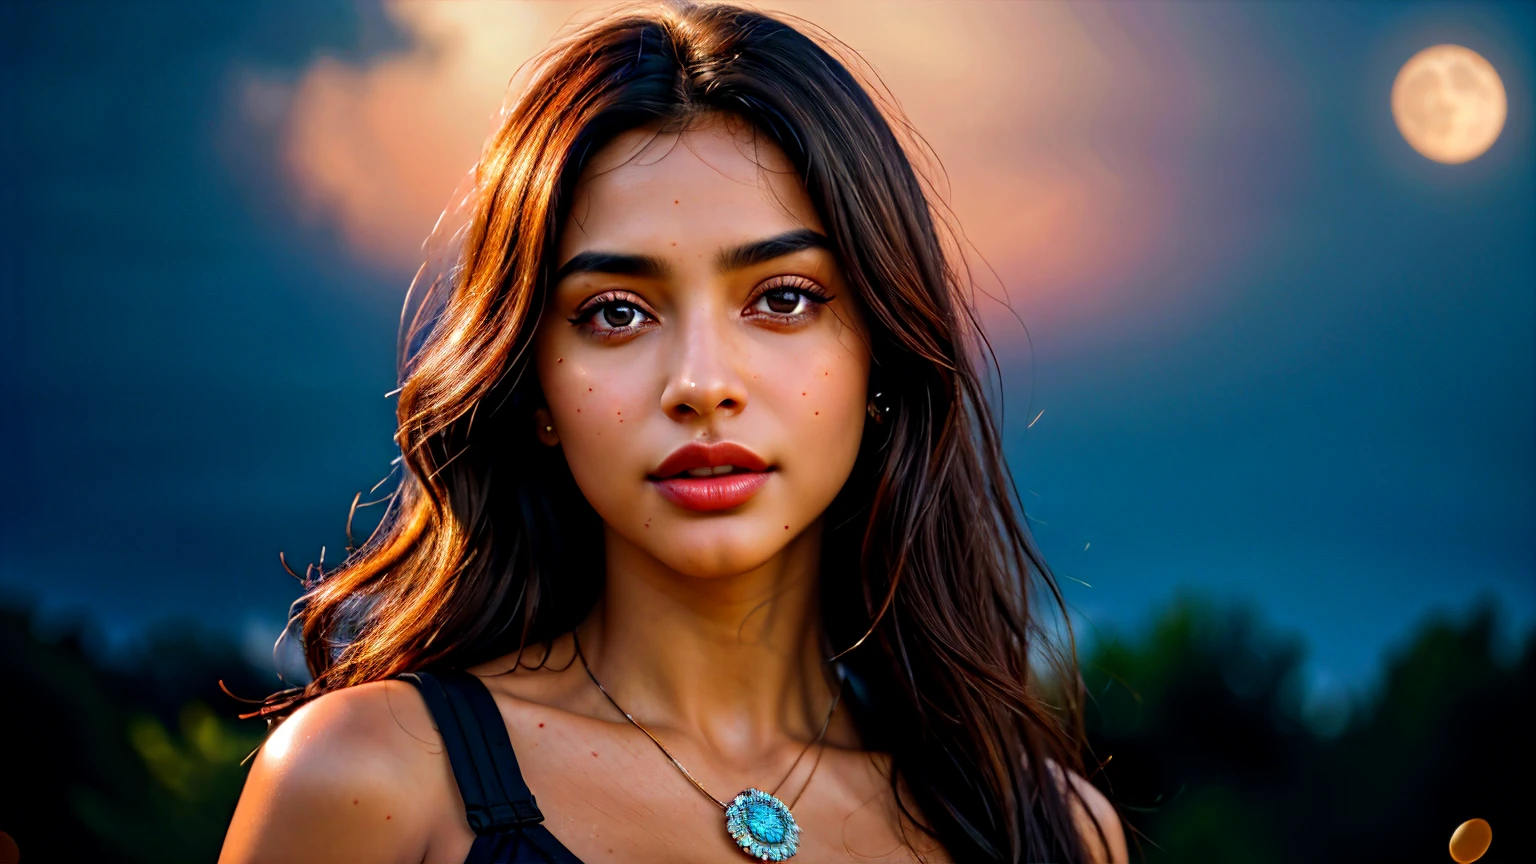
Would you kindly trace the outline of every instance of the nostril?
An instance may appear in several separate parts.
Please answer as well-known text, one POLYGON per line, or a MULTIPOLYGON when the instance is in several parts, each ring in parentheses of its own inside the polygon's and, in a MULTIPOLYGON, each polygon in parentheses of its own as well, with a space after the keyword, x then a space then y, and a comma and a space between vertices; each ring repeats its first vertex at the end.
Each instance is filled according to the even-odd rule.
POLYGON ((728 383, 700 382, 681 377, 668 387, 663 396, 663 407, 667 416, 680 421, 711 416, 719 412, 734 415, 742 411, 746 403, 745 394, 736 392, 728 383))

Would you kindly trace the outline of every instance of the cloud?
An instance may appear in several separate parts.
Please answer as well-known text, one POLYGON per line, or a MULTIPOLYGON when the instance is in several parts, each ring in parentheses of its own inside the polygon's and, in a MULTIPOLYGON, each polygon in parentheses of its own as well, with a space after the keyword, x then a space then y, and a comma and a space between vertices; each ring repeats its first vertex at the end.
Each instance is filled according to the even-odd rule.
POLYGON ((332 220, 361 259, 387 271, 415 270, 422 243, 459 181, 470 171, 493 124, 512 71, 548 41, 570 10, 541 4, 396 3, 387 7, 389 15, 412 39, 412 49, 358 67, 326 56, 313 63, 294 84, 285 83, 257 70, 245 70, 242 110, 253 125, 281 124, 281 163, 302 217, 332 220))
MULTIPOLYGON (((1091 313, 1157 255, 1179 218, 1185 177, 1178 144, 1198 134, 1194 107, 1201 103, 1201 78, 1185 58, 1177 28, 1153 15, 1121 14, 1118 7, 1019 4, 889 3, 872 15, 870 4, 790 3, 767 4, 824 27, 869 62, 944 164, 944 194, 975 249, 1000 272, 1012 300, 1034 313, 1091 313)), ((571 19, 602 10, 588 3, 490 4, 396 2, 388 12, 413 39, 411 49, 361 67, 321 58, 291 86, 273 82, 254 70, 247 76, 246 111, 255 120, 283 106, 282 162, 303 216, 334 221, 359 257, 395 273, 415 270, 427 234, 489 134, 513 72, 571 19)))

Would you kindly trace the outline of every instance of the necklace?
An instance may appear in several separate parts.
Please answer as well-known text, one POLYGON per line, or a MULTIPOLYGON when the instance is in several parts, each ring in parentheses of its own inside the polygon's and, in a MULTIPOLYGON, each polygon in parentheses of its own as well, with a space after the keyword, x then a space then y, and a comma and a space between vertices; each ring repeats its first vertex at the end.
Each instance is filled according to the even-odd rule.
MULTIPOLYGON (((775 796, 807 752, 823 739, 841 696, 842 682, 840 677, 839 686, 818 734, 798 755, 784 776, 770 793, 752 787, 740 793, 729 803, 716 798, 685 768, 655 736, 617 703, 595 676, 582 651, 579 638, 572 632, 575 650, 588 676, 612 706, 654 743, 669 760, 698 790, 725 811, 727 831, 745 854, 763 861, 783 861, 795 855, 798 850, 800 828, 790 812, 809 784, 809 779, 788 806, 775 796)), ((819 764, 821 753, 819 749, 812 770, 812 775, 819 764)))

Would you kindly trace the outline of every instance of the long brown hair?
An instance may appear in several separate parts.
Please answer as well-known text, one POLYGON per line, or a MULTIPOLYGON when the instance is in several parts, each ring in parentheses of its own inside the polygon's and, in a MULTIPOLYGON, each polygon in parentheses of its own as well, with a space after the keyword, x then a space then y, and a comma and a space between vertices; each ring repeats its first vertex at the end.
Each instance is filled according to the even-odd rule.
POLYGON ((773 140, 793 162, 827 230, 848 283, 868 312, 874 373, 888 419, 869 427, 852 476, 826 515, 821 583, 824 626, 854 683, 855 718, 866 746, 893 756, 892 787, 916 805, 922 826, 960 861, 1087 861, 1068 801, 1077 792, 1044 766, 1081 771, 1081 720, 1072 648, 1060 650, 1040 621, 1063 611, 1056 583, 1030 537, 1002 454, 977 361, 984 346, 952 243, 885 112, 832 51, 780 20, 735 6, 668 3, 620 9, 568 33, 533 61, 528 84, 485 147, 466 204, 468 218, 445 273, 418 275, 421 307, 405 334, 396 438, 405 470, 376 531, 336 569, 315 582, 295 606, 313 682, 283 709, 327 691, 425 668, 460 668, 552 639, 582 621, 602 591, 601 525, 560 458, 535 443, 531 413, 540 402, 529 346, 549 285, 557 238, 583 165, 617 133, 653 123, 676 129, 711 113, 736 115, 773 140), (1052 660, 1059 704, 1046 704, 1031 658, 1052 660))

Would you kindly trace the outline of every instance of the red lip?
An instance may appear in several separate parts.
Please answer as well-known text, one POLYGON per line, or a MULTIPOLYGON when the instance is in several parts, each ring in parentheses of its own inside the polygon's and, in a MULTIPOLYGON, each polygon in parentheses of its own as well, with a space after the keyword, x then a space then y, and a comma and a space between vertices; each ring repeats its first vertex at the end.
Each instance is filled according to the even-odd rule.
POLYGON ((750 471, 764 471, 768 469, 768 463, 754 452, 742 445, 731 442, 721 442, 710 444, 699 442, 690 442, 671 453, 655 470, 651 476, 655 479, 665 479, 696 468, 730 465, 750 471))
POLYGON ((747 447, 730 442, 707 444, 695 442, 680 447, 666 458, 650 477, 663 497, 684 509, 704 512, 728 509, 744 504, 768 481, 770 465, 747 447), (692 477, 684 473, 692 469, 730 465, 742 470, 729 474, 706 477, 692 477))

